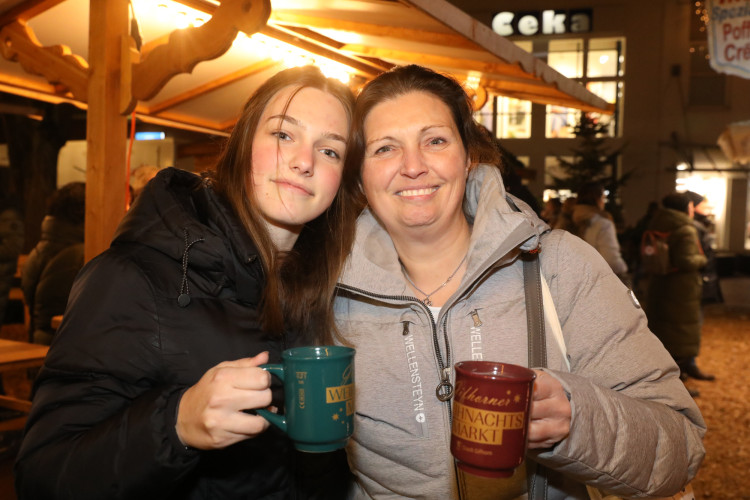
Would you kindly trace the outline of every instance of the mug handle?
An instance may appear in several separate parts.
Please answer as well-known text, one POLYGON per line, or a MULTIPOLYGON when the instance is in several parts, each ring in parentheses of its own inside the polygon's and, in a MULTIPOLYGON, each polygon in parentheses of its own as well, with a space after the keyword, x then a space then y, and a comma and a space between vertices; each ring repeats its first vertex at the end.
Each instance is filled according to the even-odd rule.
MULTIPOLYGON (((287 422, 285 416, 274 413, 266 409, 259 408, 254 410, 256 414, 264 418, 273 425, 277 427, 286 433, 287 431, 287 422)), ((283 382, 285 374, 283 365, 279 364, 264 364, 259 367, 279 377, 283 382)))

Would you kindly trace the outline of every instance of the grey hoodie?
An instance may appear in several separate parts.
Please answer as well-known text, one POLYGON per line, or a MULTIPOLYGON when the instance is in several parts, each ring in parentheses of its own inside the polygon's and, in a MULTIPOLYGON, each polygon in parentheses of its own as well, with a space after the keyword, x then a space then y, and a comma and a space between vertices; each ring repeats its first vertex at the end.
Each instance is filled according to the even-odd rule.
MULTIPOLYGON (((566 231, 546 232, 548 227, 530 211, 518 213, 509 203, 498 169, 479 165, 468 179, 464 210, 473 225, 467 270, 458 290, 443 306, 437 318, 409 292, 389 236, 368 210, 359 217, 355 246, 340 281, 335 307, 342 340, 356 348, 355 434, 347 451, 356 480, 350 498, 460 499, 457 476, 450 450, 451 404, 438 401, 435 391, 441 380, 440 365, 449 367, 448 376, 454 381, 453 364, 461 360, 480 359, 527 365, 527 324, 520 252, 536 248, 541 242, 541 269, 550 286, 562 327, 572 368, 569 373, 554 342, 548 341, 548 373, 560 381, 570 397, 572 409, 571 434, 552 448, 527 455, 549 469, 548 499, 588 499, 583 482, 626 496, 663 496, 674 493, 695 475, 704 455, 702 439, 706 427, 696 406, 679 380, 676 365, 647 327, 646 318, 633 297, 594 249, 566 231)), ((477 480, 471 476, 460 476, 463 492, 478 487, 496 499, 523 495, 524 480, 477 480)))

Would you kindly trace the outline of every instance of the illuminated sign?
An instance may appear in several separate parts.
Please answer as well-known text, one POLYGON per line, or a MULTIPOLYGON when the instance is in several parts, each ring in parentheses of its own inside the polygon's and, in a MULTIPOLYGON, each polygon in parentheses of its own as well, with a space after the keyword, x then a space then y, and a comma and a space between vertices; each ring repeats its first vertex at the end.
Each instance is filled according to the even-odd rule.
POLYGON ((592 9, 576 9, 574 10, 553 10, 514 12, 500 12, 495 15, 492 22, 492 29, 500 35, 505 36, 521 35, 526 36, 590 32, 592 28, 592 9))
POLYGON ((708 16, 708 43, 711 67, 716 71, 750 79, 750 0, 707 0, 706 5, 708 16))

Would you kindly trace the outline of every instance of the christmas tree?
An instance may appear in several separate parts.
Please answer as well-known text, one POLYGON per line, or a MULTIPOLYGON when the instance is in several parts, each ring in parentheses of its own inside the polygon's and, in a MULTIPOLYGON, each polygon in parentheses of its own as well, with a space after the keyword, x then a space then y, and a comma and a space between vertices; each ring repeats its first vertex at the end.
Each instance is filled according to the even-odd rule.
POLYGON ((618 158, 623 148, 609 150, 605 145, 608 134, 608 124, 587 113, 581 113, 578 123, 574 126, 574 134, 578 140, 578 146, 573 151, 572 162, 558 156, 559 168, 564 175, 558 176, 552 176, 555 189, 569 189, 575 193, 584 184, 594 181, 601 182, 612 195, 623 182, 623 178, 617 178, 618 158))

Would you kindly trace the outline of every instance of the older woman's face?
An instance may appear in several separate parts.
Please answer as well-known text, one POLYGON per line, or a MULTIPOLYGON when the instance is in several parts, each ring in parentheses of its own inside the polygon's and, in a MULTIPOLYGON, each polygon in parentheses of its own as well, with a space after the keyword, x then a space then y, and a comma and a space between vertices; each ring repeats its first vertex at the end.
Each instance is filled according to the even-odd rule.
POLYGON ((463 217, 462 204, 470 162, 449 108, 440 100, 429 93, 416 91, 383 102, 373 107, 363 123, 366 147, 362 175, 363 187, 371 209, 383 223, 391 235, 433 227, 437 229, 446 229, 459 217, 463 217))

